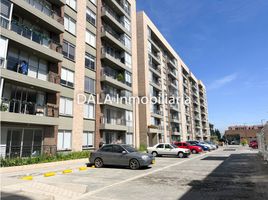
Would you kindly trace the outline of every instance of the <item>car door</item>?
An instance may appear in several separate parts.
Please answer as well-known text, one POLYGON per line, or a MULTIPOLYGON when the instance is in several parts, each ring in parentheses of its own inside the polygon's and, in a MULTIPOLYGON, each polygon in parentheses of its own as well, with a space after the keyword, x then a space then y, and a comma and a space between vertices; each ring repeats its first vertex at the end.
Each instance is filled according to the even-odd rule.
POLYGON ((104 164, 108 164, 108 165, 112 163, 113 151, 112 153, 113 147, 113 145, 106 145, 102 147, 98 153, 99 153, 98 157, 100 157, 103 161, 104 164))
POLYGON ((164 144, 159 144, 156 148, 157 153, 160 155, 164 155, 165 153, 164 148, 164 144))
POLYGON ((171 144, 166 144, 164 145, 165 149, 166 150, 164 150, 166 155, 171 155, 175 152, 172 151, 173 148, 169 145, 171 144))
POLYGON ((119 145, 113 145, 113 151, 112 149, 113 153, 112 155, 113 157, 111 159, 112 164, 115 165, 126 165, 127 162, 128 164, 127 160, 127 156, 126 156, 127 154, 125 153, 124 155, 123 152, 124 151, 126 150, 119 145))

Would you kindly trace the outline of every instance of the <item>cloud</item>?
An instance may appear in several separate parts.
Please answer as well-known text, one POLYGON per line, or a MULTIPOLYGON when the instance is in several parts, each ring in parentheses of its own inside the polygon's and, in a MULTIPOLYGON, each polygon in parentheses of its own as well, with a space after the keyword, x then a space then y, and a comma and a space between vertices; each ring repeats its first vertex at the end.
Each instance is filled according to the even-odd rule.
POLYGON ((237 78, 237 74, 235 73, 228 75, 216 80, 211 83, 208 87, 209 90, 218 89, 233 81, 237 78))

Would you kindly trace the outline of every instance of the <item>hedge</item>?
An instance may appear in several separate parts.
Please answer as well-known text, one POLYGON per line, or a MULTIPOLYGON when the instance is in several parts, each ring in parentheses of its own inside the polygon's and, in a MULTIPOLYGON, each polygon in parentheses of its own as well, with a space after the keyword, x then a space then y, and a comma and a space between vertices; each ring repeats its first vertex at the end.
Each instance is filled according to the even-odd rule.
POLYGON ((25 165, 43 163, 54 162, 58 161, 71 160, 75 159, 88 158, 90 153, 89 151, 78 151, 80 152, 61 153, 57 153, 57 154, 53 156, 49 155, 44 155, 36 157, 18 158, 5 159, 1 157, 1 167, 20 166, 25 165))

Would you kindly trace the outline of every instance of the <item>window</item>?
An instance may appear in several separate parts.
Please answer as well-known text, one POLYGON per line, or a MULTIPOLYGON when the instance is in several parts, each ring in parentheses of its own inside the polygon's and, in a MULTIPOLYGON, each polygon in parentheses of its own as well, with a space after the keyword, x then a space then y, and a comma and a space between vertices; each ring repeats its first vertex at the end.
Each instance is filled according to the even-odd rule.
POLYGON ((60 150, 70 150, 71 148, 71 131, 65 130, 60 130, 58 131, 57 144, 57 149, 60 150))
POLYGON ((126 111, 126 125, 132 127, 133 125, 133 115, 132 111, 126 111))
POLYGON ((131 55, 125 52, 125 56, 124 54, 125 58, 125 65, 130 68, 132 67, 132 60, 131 55))
POLYGON ((1 27, 8 28, 8 25, 10 21, 11 15, 10 16, 11 12, 11 2, 7 0, 1 0, 0 9, 0 15, 1 23, 1 27))
POLYGON ((130 26, 130 22, 127 17, 124 17, 124 26, 129 32, 131 28, 130 26))
POLYGON ((92 93, 94 94, 95 92, 95 80, 88 77, 85 77, 85 92, 92 93))
POLYGON ((94 139, 94 134, 95 133, 86 131, 84 132, 83 133, 83 146, 81 147, 85 148, 94 147, 93 143, 94 139))
POLYGON ((93 11, 88 8, 87 7, 86 14, 86 20, 90 23, 95 26, 96 24, 96 15, 93 11))
POLYGON ((129 49, 131 49, 131 41, 130 37, 129 37, 125 34, 124 38, 124 42, 125 46, 129 49))
POLYGON ((96 5, 96 0, 89 0, 95 5, 96 5))
POLYGON ((95 71, 95 66, 96 58, 92 55, 88 53, 86 53, 85 56, 85 67, 87 68, 95 71))
POLYGON ((66 0, 66 4, 70 6, 72 9, 76 10, 76 0, 66 0))
POLYGON ((0 37, 0 67, 3 67, 4 65, 5 60, 6 56, 7 48, 8 44, 8 40, 2 37, 0 37))
POLYGON ((73 113, 73 100, 68 98, 62 97, 60 97, 60 114, 65 115, 70 115, 70 117, 73 113))
POLYGON ((75 46, 72 44, 66 41, 64 41, 63 44, 63 50, 62 50, 64 57, 68 58, 69 59, 74 60, 75 58, 75 46))
POLYGON ((67 69, 63 68, 61 70, 61 84, 66 86, 73 87, 74 85, 74 73, 71 71, 67 69))
POLYGON ((131 87, 132 83, 132 77, 131 72, 130 74, 127 70, 125 73, 125 83, 129 86, 131 87))
POLYGON ((126 136, 126 144, 131 145, 133 145, 133 133, 127 133, 126 136))
POLYGON ((101 150, 101 151, 108 152, 112 152, 113 146, 114 145, 106 145, 102 147, 101 150))
POLYGON ((75 35, 76 33, 76 24, 75 20, 70 17, 71 16, 65 15, 64 18, 64 24, 65 30, 66 30, 72 34, 75 35))
POLYGON ((115 153, 122 153, 124 150, 121 146, 117 145, 113 145, 113 150, 111 150, 115 153))
POLYGON ((86 31, 86 43, 92 46, 92 47, 96 47, 96 36, 91 32, 87 30, 86 31))
POLYGON ((171 149, 172 148, 169 144, 165 144, 165 148, 167 149, 171 149))
POLYGON ((94 104, 84 104, 84 118, 89 119, 94 119, 95 117, 95 111, 94 104))
POLYGON ((163 144, 159 144, 156 148, 164 148, 164 145, 163 144))

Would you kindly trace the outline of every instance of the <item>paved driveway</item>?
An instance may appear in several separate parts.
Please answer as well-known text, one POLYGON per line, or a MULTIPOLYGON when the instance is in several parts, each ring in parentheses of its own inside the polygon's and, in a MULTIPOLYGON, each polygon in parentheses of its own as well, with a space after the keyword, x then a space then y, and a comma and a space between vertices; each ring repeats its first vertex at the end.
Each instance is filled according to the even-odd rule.
POLYGON ((235 146, 229 146, 209 153, 193 155, 189 158, 182 159, 169 157, 161 157, 156 159, 156 164, 147 169, 133 170, 122 168, 114 168, 110 167, 98 169, 90 168, 85 171, 79 171, 78 166, 84 165, 84 162, 60 166, 43 169, 10 173, 2 175, 2 191, 3 199, 91 199, 101 200, 104 199, 126 199, 130 200, 141 199, 199 199, 225 199, 268 199, 268 166, 262 163, 257 156, 256 151, 241 147, 235 146), (35 174, 33 181, 23 181, 18 178, 27 173, 35 174), (46 178, 42 176, 42 172, 53 170, 59 171, 56 176, 46 178), (67 174, 61 174, 60 170, 69 168, 73 169, 73 173, 67 174))

